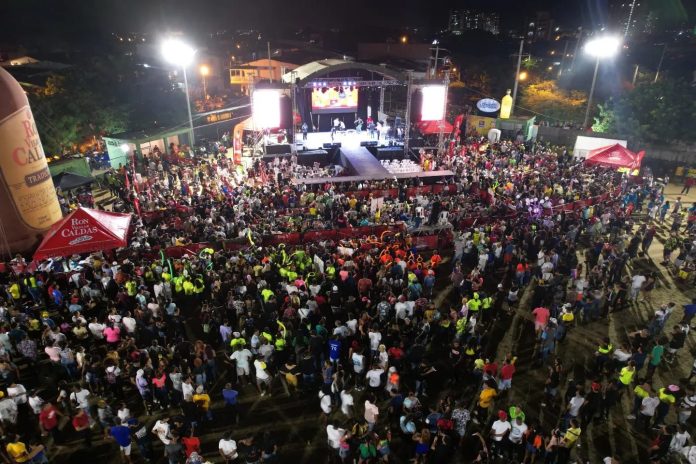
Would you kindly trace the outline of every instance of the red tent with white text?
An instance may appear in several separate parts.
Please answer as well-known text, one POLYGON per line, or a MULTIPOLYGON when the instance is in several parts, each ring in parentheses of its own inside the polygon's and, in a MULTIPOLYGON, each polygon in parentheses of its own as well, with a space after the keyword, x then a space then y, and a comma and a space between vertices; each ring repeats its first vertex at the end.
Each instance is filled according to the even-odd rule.
POLYGON ((127 237, 131 218, 131 214, 120 214, 80 207, 71 213, 53 226, 46 234, 43 240, 34 254, 34 261, 54 257, 61 257, 97 251, 103 251, 127 246, 127 237))
POLYGON ((445 120, 441 121, 422 121, 417 124, 420 133, 424 135, 428 135, 439 134, 440 130, 440 126, 442 123, 442 130, 444 134, 450 134, 454 130, 454 126, 450 123, 445 120))
POLYGON ((619 144, 612 145, 592 150, 588 154, 585 163, 591 165, 597 165, 630 171, 639 170, 644 156, 645 152, 634 153, 619 144))

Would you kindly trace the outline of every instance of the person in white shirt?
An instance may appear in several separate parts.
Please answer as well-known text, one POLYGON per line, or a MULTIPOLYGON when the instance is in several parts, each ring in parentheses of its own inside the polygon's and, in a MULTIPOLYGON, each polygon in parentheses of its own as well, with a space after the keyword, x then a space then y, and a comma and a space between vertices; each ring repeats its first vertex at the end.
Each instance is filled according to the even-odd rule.
POLYGON ((257 388, 261 396, 266 396, 267 390, 270 395, 271 377, 267 370, 267 366, 260 354, 254 362, 255 372, 256 378, 257 388))
POLYGON ((163 418, 157 421, 152 429, 152 433, 156 435, 163 444, 166 445, 170 443, 170 426, 168 422, 169 419, 167 417, 163 417, 163 418))
POLYGON ((679 452, 683 448, 684 448, 691 437, 686 429, 684 424, 677 424, 677 432, 673 436, 669 446, 669 450, 673 452, 679 452))
POLYGON ((73 405, 74 406, 85 410, 86 413, 89 408, 89 399, 91 395, 90 391, 84 388, 79 386, 73 387, 73 391, 70 395, 70 399, 73 405))
POLYGON ((374 364, 371 369, 366 373, 366 378, 370 389, 376 392, 379 388, 381 384, 381 378, 384 372, 385 371, 374 364))
POLYGON ((22 404, 26 404, 28 400, 27 396, 27 392, 25 388, 22 384, 13 383, 7 387, 7 393, 9 398, 13 399, 18 406, 22 404))
POLYGON ((351 361, 353 365, 353 369, 354 373, 356 390, 361 390, 360 384, 361 380, 364 370, 364 357, 360 351, 357 351, 352 353, 351 357, 351 361))
POLYGON ((237 375, 240 379, 243 386, 248 382, 250 371, 250 366, 249 362, 252 357, 252 353, 248 349, 244 348, 239 348, 229 357, 236 362, 236 371, 237 375))
POLYGON ((321 417, 323 423, 325 424, 328 420, 329 415, 331 414, 332 410, 331 396, 325 393, 321 389, 318 394, 320 401, 320 408, 322 412, 321 417))
POLYGON ((509 444, 509 449, 514 459, 515 455, 519 455, 522 450, 521 447, 524 434, 527 432, 528 428, 519 415, 512 423, 510 432, 508 436, 509 444))
POLYGON ((374 428, 379 416, 379 412, 374 395, 370 394, 364 404, 365 409, 364 413, 364 417, 368 425, 368 430, 371 432, 374 428))
POLYGON ((340 446, 341 440, 344 436, 347 431, 341 428, 335 427, 331 424, 326 427, 327 435, 327 440, 330 447, 335 450, 338 450, 340 446))
POLYGON ((220 455, 224 459, 226 463, 230 463, 238 458, 238 454, 236 442, 232 438, 232 432, 228 432, 219 442, 218 447, 220 455))
POLYGON ((126 422, 131 418, 131 415, 130 411, 125 402, 123 404, 122 402, 117 412, 117 416, 122 424, 126 422))
POLYGON ((44 402, 42 398, 38 395, 36 391, 32 391, 32 392, 28 398, 28 402, 30 407, 35 415, 39 415, 43 406, 44 402))
POLYGON ((136 327, 136 320, 132 317, 130 312, 127 312, 125 316, 122 318, 121 322, 129 335, 135 333, 136 327))
POLYGON ((581 393, 579 387, 575 396, 571 398, 568 404, 567 409, 569 415, 573 418, 577 418, 580 412, 580 408, 585 404, 585 400, 581 393))
POLYGON ((341 412, 349 418, 351 418, 353 413, 354 401, 351 391, 350 387, 346 387, 345 389, 340 392, 341 412))
POLYGON ((88 324, 88 328, 93 337, 97 340, 103 340, 104 338, 103 332, 106 327, 106 325, 99 323, 96 318, 93 318, 91 322, 88 324))
POLYGON ((14 400, 5 396, 4 392, 0 391, 0 420, 9 424, 16 424, 18 415, 18 409, 17 405, 14 400))
POLYGON ((498 412, 498 419, 492 425, 490 432, 492 448, 492 452, 496 452, 499 457, 502 457, 502 448, 501 444, 503 440, 512 428, 510 422, 507 421, 507 414, 502 410, 498 412))
POLYGON ((370 345, 371 353, 373 357, 377 356, 380 343, 382 338, 382 334, 374 327, 370 329, 368 334, 370 345))
POLYGON ((183 381, 181 385, 182 394, 184 401, 188 401, 189 402, 193 401, 193 394, 195 389, 193 385, 192 384, 192 380, 190 377, 183 381))
POLYGON ((640 274, 637 274, 632 277, 631 282, 630 299, 636 300, 644 282, 647 280, 646 277, 640 274))

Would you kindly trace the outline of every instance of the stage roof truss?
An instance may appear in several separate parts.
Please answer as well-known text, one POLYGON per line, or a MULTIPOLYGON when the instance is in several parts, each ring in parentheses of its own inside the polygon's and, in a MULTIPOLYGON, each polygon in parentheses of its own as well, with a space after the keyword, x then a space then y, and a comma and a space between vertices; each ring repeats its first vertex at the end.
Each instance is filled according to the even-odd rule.
POLYGON ((333 78, 331 79, 318 79, 305 83, 304 88, 328 88, 352 86, 359 87, 374 87, 397 86, 403 86, 407 83, 394 80, 364 80, 356 78, 341 78, 339 79, 333 78))

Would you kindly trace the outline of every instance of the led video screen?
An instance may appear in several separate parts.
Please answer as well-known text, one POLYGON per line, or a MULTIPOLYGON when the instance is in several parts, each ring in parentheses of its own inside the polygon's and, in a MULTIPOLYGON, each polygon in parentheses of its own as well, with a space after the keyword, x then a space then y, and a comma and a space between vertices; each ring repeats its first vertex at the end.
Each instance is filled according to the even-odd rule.
POLYGON ((312 111, 315 113, 331 113, 356 112, 358 105, 358 88, 354 86, 331 88, 323 87, 312 88, 312 111))

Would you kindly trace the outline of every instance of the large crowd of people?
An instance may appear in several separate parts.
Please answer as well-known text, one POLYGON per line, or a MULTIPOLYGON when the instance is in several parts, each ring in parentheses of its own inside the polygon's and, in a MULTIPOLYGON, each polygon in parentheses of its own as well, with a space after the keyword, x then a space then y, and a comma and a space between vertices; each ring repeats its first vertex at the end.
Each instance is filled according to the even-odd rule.
MULTIPOLYGON (((662 266, 684 282, 693 283, 695 207, 665 200, 662 183, 633 183, 614 170, 584 166, 559 147, 469 139, 452 154, 433 155, 432 162, 454 172, 447 189, 407 194, 419 180, 389 180, 307 186, 298 181, 297 158, 240 167, 221 153, 195 159, 176 146, 106 176, 110 202, 135 215, 128 248, 46 260, 35 267, 19 255, 1 276, 4 293, 0 307, 0 414, 5 461, 40 463, 103 439, 128 463, 166 461, 171 464, 288 462, 280 439, 270 429, 241 433, 255 416, 245 408, 249 399, 282 403, 292 398, 308 401, 324 437, 312 453, 333 462, 541 462, 562 464, 586 459, 593 451, 580 448, 587 430, 621 410, 621 398, 630 397, 632 426, 648 445, 638 455, 652 463, 679 454, 696 463, 688 429, 696 394, 688 382, 670 374, 670 365, 682 354, 696 304, 684 306, 683 317, 669 316, 680 307, 652 296, 658 276, 631 264, 646 259, 655 237, 667 227, 662 266), (646 326, 619 339, 601 336, 587 342, 588 363, 565 366, 558 352, 577 325, 604 327, 610 314, 641 304, 652 311, 646 326), (283 233, 347 230, 363 226, 384 226, 379 234, 279 244, 268 239, 283 233), (503 346, 504 333, 518 319, 528 337, 517 353, 503 346), (544 372, 541 382, 518 391, 515 378, 517 367, 544 372), (421 230, 440 230, 442 250, 419 246, 415 237, 421 230), (227 428, 214 450, 202 441, 214 422, 227 428), (397 194, 377 201, 371 192, 391 190, 397 194), (172 246, 186 250, 176 257, 166 254, 172 246), (531 399, 529 390, 544 392, 531 399)), ((619 449, 611 456, 592 456, 614 464, 630 454, 619 449)))

